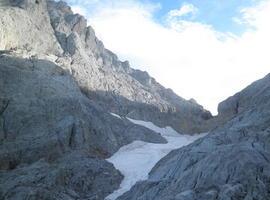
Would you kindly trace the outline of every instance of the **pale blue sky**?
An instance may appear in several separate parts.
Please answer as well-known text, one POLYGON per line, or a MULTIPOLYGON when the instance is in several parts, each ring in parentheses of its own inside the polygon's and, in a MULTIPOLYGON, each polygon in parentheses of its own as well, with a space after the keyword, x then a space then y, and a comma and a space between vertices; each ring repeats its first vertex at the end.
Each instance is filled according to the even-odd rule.
POLYGON ((192 4, 199 10, 196 16, 192 20, 212 25, 216 30, 224 32, 232 32, 238 34, 244 32, 245 26, 237 24, 233 20, 234 17, 239 17, 239 13, 241 9, 258 4, 259 0, 201 0, 187 0, 189 1, 181 0, 151 0, 151 2, 161 4, 161 9, 157 12, 155 16, 157 20, 162 22, 162 18, 168 12, 173 9, 178 9, 180 5, 187 3, 192 4))
MULTIPOLYGON (((247 26, 235 22, 234 18, 240 16, 240 11, 244 8, 254 6, 263 1, 264 0, 138 0, 135 2, 139 2, 142 4, 148 5, 150 4, 157 5, 157 9, 153 12, 153 16, 157 23, 164 24, 164 19, 167 15, 170 10, 178 9, 182 6, 186 4, 191 4, 195 6, 198 10, 195 16, 190 17, 189 15, 183 16, 181 17, 186 20, 199 22, 213 26, 217 30, 223 32, 231 32, 238 35, 244 32, 247 26)), ((88 13, 94 13, 98 5, 105 4, 113 4, 117 5, 117 1, 113 0, 66 0, 71 6, 80 5, 87 10, 88 13)))

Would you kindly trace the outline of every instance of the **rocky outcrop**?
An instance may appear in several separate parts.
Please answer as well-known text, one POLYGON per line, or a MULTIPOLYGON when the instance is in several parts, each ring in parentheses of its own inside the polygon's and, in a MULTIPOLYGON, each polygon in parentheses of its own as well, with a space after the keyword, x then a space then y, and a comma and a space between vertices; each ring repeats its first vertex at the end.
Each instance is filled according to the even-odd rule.
POLYGON ((119 115, 152 121, 160 126, 171 126, 180 132, 192 133, 203 132, 209 129, 205 122, 212 117, 210 113, 197 103, 191 102, 179 97, 172 91, 163 87, 145 72, 132 69, 127 61, 121 62, 114 53, 106 49, 101 41, 96 37, 93 29, 87 25, 86 19, 82 16, 73 13, 66 3, 46 0, 5 0, 0 9, 0 22, 1 26, 0 35, 0 50, 19 52, 23 55, 31 56, 52 55, 56 57, 57 63, 60 66, 73 76, 81 89, 91 100, 98 101, 101 106, 112 112, 118 113, 119 115))
POLYGON ((136 139, 155 142, 166 142, 163 138, 151 131, 139 126, 135 126, 127 120, 121 120, 108 114, 106 111, 85 97, 80 91, 72 77, 61 68, 52 62, 32 58, 28 59, 15 58, 7 56, 0 59, 1 81, 2 79, 5 87, 1 87, 1 95, 2 103, 1 115, 3 123, 4 136, 2 137, 4 142, 1 146, 3 151, 13 149, 11 153, 15 152, 17 148, 23 154, 19 157, 28 157, 35 160, 39 157, 45 156, 49 157, 59 151, 58 154, 70 148, 75 149, 86 147, 90 150, 96 149, 101 151, 105 157, 110 155, 124 145, 136 139), (31 154, 22 151, 22 147, 28 149, 31 142, 31 149, 38 148, 31 154), (48 148, 44 149, 45 145, 48 148))
POLYGON ((166 142, 159 134, 140 126, 133 124, 124 118, 112 116, 109 112, 141 120, 151 121, 160 126, 170 126, 178 131, 190 134, 207 131, 217 121, 228 122, 224 126, 213 131, 208 137, 180 150, 174 151, 161 161, 153 170, 148 181, 136 185, 131 192, 124 195, 122 199, 179 199, 188 197, 192 199, 206 199, 205 194, 210 199, 216 195, 225 199, 234 195, 244 195, 258 199, 266 197, 268 185, 268 128, 269 120, 268 105, 269 77, 260 81, 250 88, 221 104, 219 117, 212 119, 211 114, 193 100, 188 101, 176 95, 173 91, 162 86, 146 72, 132 69, 127 61, 121 62, 115 54, 105 48, 101 41, 96 37, 93 29, 87 25, 85 18, 72 12, 66 3, 46 0, 7 0, 0 3, 0 166, 0 199, 102 199, 113 191, 118 188, 123 177, 114 167, 105 160, 122 146, 136 140, 141 140, 154 143, 162 143, 166 142), (245 177, 250 174, 254 174, 247 179, 245 177), (235 164, 239 159, 240 165, 235 164), (248 186, 247 181, 253 183, 248 186))
POLYGON ((63 51, 54 36, 54 32, 50 24, 50 20, 47 9, 47 5, 46 1, 42 0, 17 0, 11 1, 6 0, 5 2, 9 2, 10 6, 0 6, 0 50, 22 51, 26 54, 50 54, 61 55, 63 51))
POLYGON ((270 111, 270 75, 267 75, 265 78, 254 83, 239 93, 221 103, 219 109, 221 118, 224 115, 231 119, 222 126, 212 131, 205 137, 188 146, 172 152, 158 163, 151 172, 147 181, 138 183, 128 192, 118 199, 157 199, 155 200, 164 199, 193 200, 197 199, 204 200, 218 199, 223 200, 231 199, 240 200, 255 199, 262 200, 269 199, 270 177, 270 111))
POLYGON ((270 84, 269 86, 270 79, 270 75, 267 75, 266 77, 253 83, 244 90, 229 98, 219 104, 218 108, 219 118, 231 118, 237 115, 242 113, 248 109, 257 107, 268 102, 269 100, 269 95, 268 91, 270 90, 270 84))
MULTIPOLYGON (((74 15, 68 6, 62 2, 57 3, 44 0, 12 0, 1 2, 0 9, 0 151, 0 199, 102 199, 118 188, 123 176, 110 164, 104 160, 115 152, 122 146, 136 140, 158 143, 166 143, 165 139, 158 134, 146 128, 133 124, 124 118, 118 118, 108 113, 112 111, 125 115, 140 108, 152 109, 157 113, 168 110, 170 104, 148 89, 130 67, 128 63, 119 61, 116 55, 104 48, 102 42, 97 39, 92 28, 86 26, 86 21, 82 16, 74 15)), ((199 112, 205 112, 199 105, 193 104, 199 112)))
POLYGON ((103 199, 113 190, 117 189, 122 179, 122 175, 118 171, 113 168, 112 164, 97 158, 91 158, 85 154, 81 154, 76 152, 63 157, 55 162, 49 163, 44 160, 40 160, 30 165, 22 165, 7 173, 3 171, 0 171, 0 199, 39 199, 63 200, 82 199, 103 199))
POLYGON ((194 133, 198 132, 202 132, 208 129, 205 122, 213 116, 201 106, 196 103, 188 101, 178 96, 171 90, 164 88, 145 72, 130 68, 129 63, 120 61, 115 54, 105 48, 102 42, 96 37, 93 29, 87 25, 86 19, 78 14, 73 14, 70 8, 63 2, 59 2, 49 1, 48 6, 52 26, 59 43, 67 56, 70 58, 68 67, 85 94, 91 99, 98 102, 103 107, 120 115, 125 116, 152 121, 160 126, 171 126, 180 132, 194 133))
POLYGON ((119 172, 103 159, 109 157, 122 146, 136 140, 161 143, 166 141, 158 134, 140 126, 135 125, 126 120, 120 119, 111 115, 82 94, 76 83, 69 74, 53 62, 36 58, 19 58, 14 55, 2 55, 0 59, 0 78, 1 82, 0 93, 0 175, 0 199, 26 199, 30 198, 39 199, 74 199, 97 195, 97 199, 102 199, 118 187, 122 178, 119 172), (56 175, 65 182, 59 182, 54 179, 56 175), (87 176, 93 177, 88 180, 87 176))

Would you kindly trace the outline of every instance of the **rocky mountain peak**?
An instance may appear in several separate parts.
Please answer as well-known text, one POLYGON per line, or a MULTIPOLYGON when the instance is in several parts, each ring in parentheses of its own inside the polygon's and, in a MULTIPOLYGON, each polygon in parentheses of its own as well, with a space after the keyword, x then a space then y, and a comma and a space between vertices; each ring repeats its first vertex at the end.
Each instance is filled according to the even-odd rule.
POLYGON ((165 88, 160 84, 146 72, 132 69, 127 61, 123 62, 119 60, 117 56, 111 51, 106 49, 103 44, 95 35, 93 28, 88 26, 85 18, 77 14, 73 14, 67 4, 61 2, 48 1, 48 8, 52 26, 55 32, 56 37, 64 52, 72 58, 72 64, 68 67, 74 72, 79 72, 74 75, 81 87, 89 98, 100 101, 100 104, 108 109, 121 115, 127 115, 139 118, 150 119, 149 111, 160 113, 159 119, 152 119, 158 124, 162 126, 169 122, 175 128, 180 131, 196 132, 205 130, 208 128, 204 125, 205 115, 211 118, 211 114, 203 109, 204 108, 196 103, 192 104, 184 99, 178 96, 172 91, 165 88), (189 117, 198 119, 200 125, 192 130, 188 130, 187 126, 182 124, 188 124, 190 120, 183 122, 175 122, 182 116, 189 116, 188 112, 192 113, 189 117), (169 113, 174 113, 176 119, 170 120, 166 120, 169 116, 173 116, 169 113), (89 74, 93 79, 89 80, 89 74))

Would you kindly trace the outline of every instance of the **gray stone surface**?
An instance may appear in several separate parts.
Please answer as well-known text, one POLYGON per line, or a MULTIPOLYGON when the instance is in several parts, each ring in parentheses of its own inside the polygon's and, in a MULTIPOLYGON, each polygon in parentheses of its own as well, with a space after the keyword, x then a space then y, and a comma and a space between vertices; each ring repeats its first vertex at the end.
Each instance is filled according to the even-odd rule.
POLYGON ((165 88, 145 72, 132 69, 127 61, 121 62, 115 54, 107 50, 83 17, 73 13, 66 3, 46 0, 8 0, 0 2, 0 187, 0 199, 102 199, 113 191, 118 188, 123 177, 113 166, 104 160, 115 152, 122 146, 136 140, 159 143, 167 142, 158 134, 145 128, 133 124, 124 118, 120 119, 109 114, 113 112, 123 116, 150 121, 160 126, 171 126, 180 132, 193 133, 207 131, 212 127, 217 127, 207 136, 186 147, 172 152, 158 163, 150 174, 149 179, 134 186, 131 191, 123 195, 120 199, 182 199, 186 200, 231 199, 259 199, 269 199, 270 189, 269 145, 270 123, 270 75, 256 82, 241 92, 221 103, 219 107, 219 115, 215 118, 193 100, 188 101, 178 96, 171 90, 165 88))
POLYGON ((53 29, 50 25, 50 20, 47 9, 47 5, 46 1, 42 0, 10 0, 9 2, 14 6, 0 6, 0 50, 17 50, 23 51, 30 54, 52 54, 61 55, 63 51, 55 38, 53 29))
POLYGON ((103 159, 109 157, 122 146, 136 140, 161 143, 167 141, 158 134, 146 128, 132 124, 127 120, 119 119, 109 114, 102 108, 82 94, 76 83, 68 73, 54 63, 47 60, 32 58, 18 58, 13 55, 6 56, 2 55, 0 59, 0 158, 0 186, 0 199, 75 199, 79 197, 89 199, 87 195, 92 195, 94 199, 102 199, 118 187, 122 177, 113 167, 103 159), (67 184, 55 182, 53 173, 60 173, 63 167, 67 174, 59 177, 65 179, 66 175, 69 181, 76 181, 67 184), (89 165, 93 168, 100 166, 94 172, 88 171, 89 165), (46 177, 46 182, 42 181, 46 177), (103 175, 106 171, 107 176, 103 175), (78 162, 81 156, 82 160, 78 162))
POLYGON ((93 199, 104 199, 112 190, 117 189, 122 179, 122 174, 113 168, 112 164, 97 158, 92 158, 84 154, 74 152, 65 156, 52 163, 49 163, 43 159, 29 165, 20 165, 15 169, 7 173, 4 171, 0 171, 0 199, 20 200, 25 199, 32 199, 43 200, 47 199, 54 200, 93 199))
POLYGON ((213 116, 201 106, 191 101, 188 101, 178 96, 171 90, 165 88, 157 82, 145 72, 139 70, 135 70, 130 67, 128 62, 121 62, 114 53, 106 49, 101 41, 96 37, 93 29, 87 26, 86 20, 81 16, 77 14, 73 14, 70 8, 63 2, 59 2, 49 1, 48 5, 51 22, 57 38, 66 55, 71 58, 68 67, 80 86, 88 97, 93 100, 98 101, 101 106, 111 111, 123 116, 127 116, 153 122, 160 126, 171 126, 180 132, 192 133, 203 132, 208 129, 205 122, 213 116))
POLYGON ((249 86, 244 90, 240 92, 220 103, 218 107, 219 117, 222 118, 231 118, 239 114, 240 114, 250 108, 255 108, 262 105, 263 104, 267 103, 269 100, 269 93, 270 87, 269 83, 270 77, 269 75, 264 78, 255 82, 249 86))
POLYGON ((198 104, 179 97, 172 91, 163 87, 145 72, 132 69, 127 61, 123 62, 119 60, 115 54, 105 48, 102 42, 96 37, 93 29, 87 25, 86 19, 82 16, 73 13, 66 3, 47 0, 7 0, 2 2, 6 6, 0 6, 0 22, 1 26, 0 33, 0 50, 13 51, 21 53, 21 55, 28 56, 54 55, 59 65, 71 74, 75 79, 79 86, 90 99, 98 101, 100 105, 110 111, 125 116, 152 121, 160 126, 171 126, 180 132, 192 133, 203 132, 209 129, 206 122, 212 115, 198 104))
MULTIPOLYGON (((86 22, 84 18, 78 15, 74 15, 68 7, 62 2, 54 4, 53 11, 51 6, 47 7, 47 0, 16 0, 3 2, 0 6, 0 143, 0 199, 102 199, 118 187, 123 177, 114 167, 104 160, 114 153, 122 146, 136 140, 158 143, 166 143, 165 139, 158 134, 146 128, 133 124, 124 118, 120 119, 109 114, 114 105, 103 106, 97 100, 97 95, 89 95, 90 91, 98 93, 103 83, 109 89, 108 81, 113 86, 113 90, 120 90, 122 84, 130 84, 134 79, 126 72, 110 75, 119 65, 128 66, 127 62, 121 63, 114 54, 104 48, 101 42, 94 36, 94 32, 90 27, 86 27, 86 22), (64 12, 66 24, 61 26, 64 30, 56 28, 57 15, 59 11, 64 12), (100 76, 103 67, 107 69, 106 76, 100 76), (100 56, 105 60, 100 63, 100 56), (67 34, 62 38, 62 32, 67 34), (117 76, 123 77, 117 81, 117 76), (99 53, 99 57, 96 56, 95 52, 99 53), (52 12, 56 12, 55 18, 52 12), (105 83, 102 79, 108 79, 105 83)), ((102 93, 102 97, 110 96, 111 89, 102 93)), ((115 99, 123 99, 117 92, 113 95, 115 99)))
POLYGON ((172 152, 164 158, 152 169, 148 180, 137 184, 128 192, 118 199, 138 199, 142 200, 146 199, 165 200, 173 199, 182 200, 207 200, 214 199, 225 200, 229 199, 238 200, 247 200, 251 199, 262 200, 270 199, 270 99, 270 75, 267 75, 265 78, 254 83, 239 93, 220 104, 220 117, 230 114, 231 119, 222 126, 210 132, 209 135, 193 143, 188 146, 172 152), (238 102, 238 112, 231 112, 236 109, 235 104, 231 102, 238 102))

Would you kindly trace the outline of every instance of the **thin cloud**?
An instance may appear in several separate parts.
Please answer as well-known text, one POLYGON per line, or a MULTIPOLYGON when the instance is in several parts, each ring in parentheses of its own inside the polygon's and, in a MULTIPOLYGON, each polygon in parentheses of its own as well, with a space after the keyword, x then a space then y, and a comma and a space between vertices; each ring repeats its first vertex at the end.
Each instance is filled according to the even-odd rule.
POLYGON ((193 16, 198 12, 198 8, 196 7, 192 4, 184 3, 186 4, 182 4, 184 5, 178 9, 176 9, 169 11, 168 16, 168 18, 181 17, 187 15, 193 15, 193 16))

